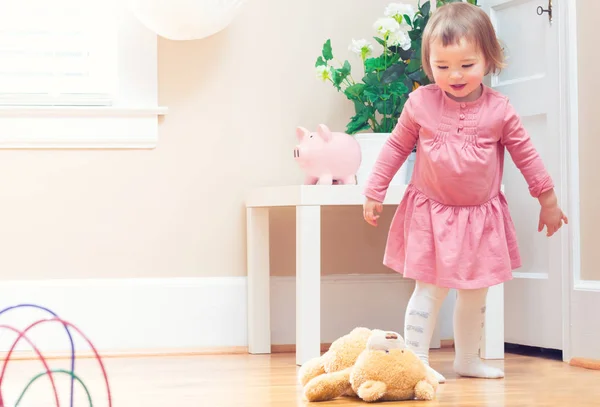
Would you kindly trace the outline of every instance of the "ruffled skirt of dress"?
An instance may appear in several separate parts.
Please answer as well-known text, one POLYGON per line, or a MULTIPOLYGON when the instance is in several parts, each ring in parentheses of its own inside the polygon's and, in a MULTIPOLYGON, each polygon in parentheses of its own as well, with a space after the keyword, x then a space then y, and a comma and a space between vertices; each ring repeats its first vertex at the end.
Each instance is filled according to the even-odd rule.
POLYGON ((470 206, 451 206, 442 204, 431 199, 418 190, 413 185, 409 185, 392 221, 385 251, 384 261, 385 265, 409 278, 441 286, 462 289, 472 289, 491 286, 510 280, 513 270, 522 266, 517 243, 516 233, 505 197, 502 193, 480 205, 470 206))

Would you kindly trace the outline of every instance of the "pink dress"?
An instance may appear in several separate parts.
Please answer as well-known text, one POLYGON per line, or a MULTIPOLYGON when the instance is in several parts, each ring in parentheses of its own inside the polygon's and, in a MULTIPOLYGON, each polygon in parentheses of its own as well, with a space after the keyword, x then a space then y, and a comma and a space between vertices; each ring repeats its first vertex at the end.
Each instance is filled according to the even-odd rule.
POLYGON ((521 262, 514 225, 501 187, 505 146, 527 182, 530 194, 535 197, 555 186, 514 109, 505 96, 484 85, 481 97, 473 102, 461 103, 449 98, 436 84, 421 87, 411 93, 396 126, 381 152, 365 189, 365 195, 378 201, 383 201, 391 179, 417 143, 417 153, 412 179, 391 223, 383 261, 385 265, 409 278, 450 288, 469 289, 487 287, 510 280, 512 276, 512 270, 521 266, 521 262))

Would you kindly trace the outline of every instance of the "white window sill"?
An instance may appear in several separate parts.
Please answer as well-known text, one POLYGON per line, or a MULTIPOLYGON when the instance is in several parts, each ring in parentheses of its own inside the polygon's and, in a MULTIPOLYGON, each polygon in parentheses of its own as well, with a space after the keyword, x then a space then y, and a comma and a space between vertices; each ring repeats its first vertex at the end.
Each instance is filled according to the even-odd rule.
POLYGON ((138 107, 68 106, 0 106, 0 149, 62 148, 66 149, 89 148, 108 149, 144 149, 155 148, 158 143, 158 119, 167 113, 167 107, 138 107))
POLYGON ((55 117, 126 117, 149 116, 162 116, 167 114, 169 108, 160 106, 154 107, 125 107, 103 106, 16 106, 0 106, 0 117, 15 117, 19 116, 34 117, 50 116, 55 117))

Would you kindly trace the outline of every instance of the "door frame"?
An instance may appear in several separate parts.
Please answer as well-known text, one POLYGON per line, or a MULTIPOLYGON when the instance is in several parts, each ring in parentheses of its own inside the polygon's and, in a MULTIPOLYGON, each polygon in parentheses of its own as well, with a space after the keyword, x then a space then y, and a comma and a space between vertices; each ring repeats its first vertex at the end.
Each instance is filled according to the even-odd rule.
POLYGON ((589 285, 580 279, 581 265, 580 236, 580 215, 579 156, 578 73, 578 54, 576 0, 555 1, 558 15, 559 56, 560 120, 561 165, 561 181, 564 186, 558 193, 559 199, 569 219, 569 223, 560 233, 562 256, 562 281, 563 361, 569 361, 572 355, 571 344, 571 294, 573 289, 589 285))

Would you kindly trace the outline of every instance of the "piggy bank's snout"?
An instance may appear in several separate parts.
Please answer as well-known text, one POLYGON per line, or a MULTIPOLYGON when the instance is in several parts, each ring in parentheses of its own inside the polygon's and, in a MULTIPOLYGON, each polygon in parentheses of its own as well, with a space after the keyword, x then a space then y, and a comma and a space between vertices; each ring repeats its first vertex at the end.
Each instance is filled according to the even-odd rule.
POLYGON ((297 145, 294 149, 294 156, 295 158, 299 158, 300 156, 300 149, 297 145))

